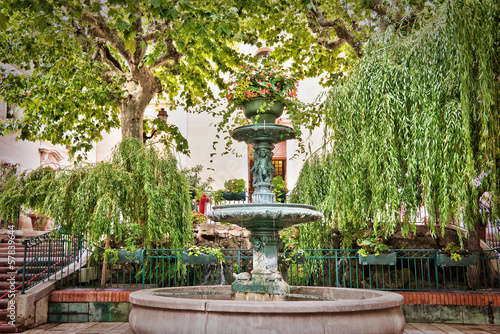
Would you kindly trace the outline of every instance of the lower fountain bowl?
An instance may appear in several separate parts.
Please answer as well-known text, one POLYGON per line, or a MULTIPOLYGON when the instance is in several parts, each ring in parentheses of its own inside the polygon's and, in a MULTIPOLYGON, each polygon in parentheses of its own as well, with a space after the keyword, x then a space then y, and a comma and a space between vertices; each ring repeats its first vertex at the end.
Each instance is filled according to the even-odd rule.
POLYGON ((293 297, 286 301, 239 301, 231 300, 231 286, 196 286, 142 290, 131 293, 129 301, 134 305, 129 317, 130 327, 135 334, 186 333, 211 333, 215 334, 234 333, 242 334, 247 333, 333 333, 338 334, 403 333, 405 321, 401 308, 404 302, 403 297, 399 294, 381 291, 341 288, 315 287, 290 287, 290 293, 293 297))

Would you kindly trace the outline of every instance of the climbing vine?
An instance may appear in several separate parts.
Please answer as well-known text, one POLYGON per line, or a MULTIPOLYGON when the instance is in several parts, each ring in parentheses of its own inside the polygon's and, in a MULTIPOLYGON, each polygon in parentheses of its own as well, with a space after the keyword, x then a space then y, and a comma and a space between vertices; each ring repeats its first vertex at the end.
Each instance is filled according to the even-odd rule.
POLYGON ((50 216, 56 227, 71 233, 84 232, 90 241, 98 243, 109 237, 114 247, 124 246, 130 248, 140 247, 145 248, 163 247, 182 248, 192 239, 191 220, 191 209, 187 182, 178 169, 177 162, 171 153, 161 151, 153 145, 145 146, 134 139, 128 138, 116 148, 110 161, 98 163, 94 165, 79 165, 68 169, 56 170, 42 168, 19 175, 16 183, 9 183, 10 187, 0 194, 0 216, 5 217, 14 217, 17 207, 21 206, 50 216))

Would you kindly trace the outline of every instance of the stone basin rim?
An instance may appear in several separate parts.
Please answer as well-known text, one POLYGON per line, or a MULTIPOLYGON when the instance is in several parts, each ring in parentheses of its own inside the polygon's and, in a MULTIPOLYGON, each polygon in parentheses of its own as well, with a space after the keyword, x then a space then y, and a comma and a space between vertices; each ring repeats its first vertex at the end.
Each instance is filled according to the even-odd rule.
MULTIPOLYGON (((329 289, 335 291, 352 293, 361 297, 356 299, 322 300, 287 301, 245 301, 225 300, 195 299, 181 298, 183 297, 153 295, 152 292, 162 292, 170 290, 180 291, 184 290, 201 291, 204 289, 194 287, 180 287, 175 288, 167 288, 139 290, 132 293, 129 297, 130 303, 139 307, 214 312, 237 313, 272 313, 274 314, 324 312, 359 312, 397 307, 404 305, 404 300, 403 296, 392 292, 354 289, 345 288, 317 287, 291 287, 305 290, 318 291, 324 289, 329 289)), ((211 287, 209 291, 230 291, 231 286, 228 285, 224 286, 211 287)))
POLYGON ((307 209, 311 210, 316 211, 316 207, 311 205, 302 204, 288 203, 244 203, 242 204, 234 204, 216 205, 212 207, 212 210, 223 209, 249 208, 275 209, 289 208, 302 209, 307 209))

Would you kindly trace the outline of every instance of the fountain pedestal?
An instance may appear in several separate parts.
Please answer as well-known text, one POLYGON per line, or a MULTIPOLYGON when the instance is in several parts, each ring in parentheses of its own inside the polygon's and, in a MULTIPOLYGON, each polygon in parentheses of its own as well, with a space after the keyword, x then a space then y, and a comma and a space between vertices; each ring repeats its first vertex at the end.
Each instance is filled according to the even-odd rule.
POLYGON ((251 280, 247 280, 248 275, 243 279, 238 279, 232 284, 233 299, 238 300, 285 300, 290 288, 278 271, 278 255, 279 240, 278 231, 285 227, 302 222, 309 222, 321 219, 322 215, 311 206, 307 207, 296 204, 276 204, 276 197, 273 191, 272 179, 275 171, 272 162, 274 144, 295 138, 295 134, 291 128, 283 125, 261 123, 238 127, 230 133, 235 140, 253 144, 255 164, 250 171, 254 177, 253 185, 255 189, 252 199, 252 203, 246 205, 216 206, 206 215, 214 221, 229 222, 247 228, 252 234, 250 241, 253 246, 253 269, 251 273, 251 280))

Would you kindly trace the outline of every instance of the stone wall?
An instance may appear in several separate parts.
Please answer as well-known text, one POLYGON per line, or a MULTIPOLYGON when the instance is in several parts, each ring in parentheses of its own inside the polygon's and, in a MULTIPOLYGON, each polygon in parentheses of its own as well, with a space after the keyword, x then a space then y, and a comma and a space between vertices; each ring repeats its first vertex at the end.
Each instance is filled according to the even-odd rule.
POLYGON ((194 241, 197 246, 208 246, 216 248, 233 249, 251 249, 252 247, 249 241, 250 232, 246 229, 238 226, 226 225, 219 225, 206 223, 204 224, 197 224, 193 225, 194 235, 194 241))

